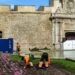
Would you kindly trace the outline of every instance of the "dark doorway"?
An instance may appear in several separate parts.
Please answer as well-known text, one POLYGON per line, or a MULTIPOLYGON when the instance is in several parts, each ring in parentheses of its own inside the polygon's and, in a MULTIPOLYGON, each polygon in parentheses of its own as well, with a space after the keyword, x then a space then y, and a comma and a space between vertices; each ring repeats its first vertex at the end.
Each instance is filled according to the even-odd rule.
POLYGON ((64 36, 64 38, 62 38, 62 42, 65 42, 67 40, 64 36))
POLYGON ((2 38, 2 31, 0 31, 0 38, 2 38))
POLYGON ((65 33, 65 36, 66 40, 75 40, 75 32, 69 32, 65 33))

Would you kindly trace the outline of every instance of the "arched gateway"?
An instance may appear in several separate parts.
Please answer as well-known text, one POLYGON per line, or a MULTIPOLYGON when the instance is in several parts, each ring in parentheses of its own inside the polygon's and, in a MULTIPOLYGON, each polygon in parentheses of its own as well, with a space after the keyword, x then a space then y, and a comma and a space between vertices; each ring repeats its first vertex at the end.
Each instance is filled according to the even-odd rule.
POLYGON ((75 40, 75 32, 69 32, 65 33, 65 36, 66 40, 75 40))

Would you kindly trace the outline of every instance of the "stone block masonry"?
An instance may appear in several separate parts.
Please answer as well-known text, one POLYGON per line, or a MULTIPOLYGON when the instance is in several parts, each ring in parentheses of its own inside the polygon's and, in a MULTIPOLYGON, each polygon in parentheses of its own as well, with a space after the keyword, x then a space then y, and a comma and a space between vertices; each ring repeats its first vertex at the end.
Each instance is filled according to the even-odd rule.
POLYGON ((44 12, 32 12, 34 13, 28 12, 20 12, 22 13, 18 12, 8 12, 4 13, 0 13, 0 31, 4 32, 3 33, 3 38, 13 38, 14 40, 14 48, 15 50, 16 42, 19 42, 21 45, 21 49, 23 50, 27 50, 28 48, 32 48, 36 47, 41 48, 47 47, 50 48, 51 40, 51 27, 49 19, 50 15, 50 13, 44 12))

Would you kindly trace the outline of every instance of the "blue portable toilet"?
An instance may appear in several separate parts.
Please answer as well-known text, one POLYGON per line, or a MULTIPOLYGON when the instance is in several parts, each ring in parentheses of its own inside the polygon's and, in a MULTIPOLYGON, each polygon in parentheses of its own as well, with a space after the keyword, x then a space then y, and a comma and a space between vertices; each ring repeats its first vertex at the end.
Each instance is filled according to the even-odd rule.
POLYGON ((4 52, 4 53, 8 51, 9 53, 13 53, 13 38, 9 38, 7 39, 0 39, 0 51, 4 52))
POLYGON ((8 40, 9 44, 8 48, 9 47, 8 51, 9 50, 8 52, 11 53, 13 53, 13 38, 9 38, 8 40))

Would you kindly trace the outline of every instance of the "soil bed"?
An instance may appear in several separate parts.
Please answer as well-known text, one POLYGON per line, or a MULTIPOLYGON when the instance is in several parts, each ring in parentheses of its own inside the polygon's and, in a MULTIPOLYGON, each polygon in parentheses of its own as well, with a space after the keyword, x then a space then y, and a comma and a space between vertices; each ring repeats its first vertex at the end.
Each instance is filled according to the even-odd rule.
POLYGON ((60 67, 59 65, 52 64, 48 66, 50 67, 46 70, 38 69, 40 70, 30 70, 30 69, 28 70, 32 72, 33 73, 29 75, 75 75, 75 74, 72 73, 60 67))

